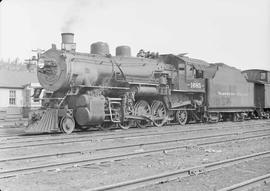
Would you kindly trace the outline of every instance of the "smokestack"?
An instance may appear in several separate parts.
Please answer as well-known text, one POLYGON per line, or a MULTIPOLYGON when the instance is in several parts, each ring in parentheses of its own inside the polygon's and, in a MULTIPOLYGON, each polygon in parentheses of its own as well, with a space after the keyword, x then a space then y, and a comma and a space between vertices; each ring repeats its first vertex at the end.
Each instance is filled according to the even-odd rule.
POLYGON ((62 39, 62 43, 73 43, 74 41, 74 33, 61 33, 62 39))
POLYGON ((76 49, 76 43, 74 43, 74 33, 63 33, 61 34, 62 38, 62 50, 71 51, 75 51, 76 49))

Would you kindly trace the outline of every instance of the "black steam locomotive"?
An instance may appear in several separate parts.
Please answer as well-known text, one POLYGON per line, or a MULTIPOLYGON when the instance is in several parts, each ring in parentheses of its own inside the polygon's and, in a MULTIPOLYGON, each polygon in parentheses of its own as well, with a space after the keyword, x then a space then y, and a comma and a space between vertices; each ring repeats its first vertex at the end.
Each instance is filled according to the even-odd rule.
MULTIPOLYGON (((211 64, 201 60, 189 58, 183 54, 178 55, 168 54, 161 55, 140 51, 137 57, 132 57, 130 47, 126 46, 120 46, 116 48, 116 55, 112 56, 109 52, 109 46, 103 42, 92 43, 90 53, 84 53, 76 52, 76 46, 73 33, 62 33, 62 46, 60 50, 54 45, 48 50, 38 56, 38 63, 37 76, 42 87, 45 91, 46 96, 42 98, 43 108, 31 114, 29 124, 25 132, 60 132, 70 133, 76 128, 85 130, 91 127, 108 128, 115 126, 125 129, 135 126, 145 128, 152 125, 159 126, 172 123, 184 125, 189 121, 217 121, 229 119, 240 120, 248 117, 263 116, 269 116, 269 109, 259 109, 254 103, 254 82, 248 82, 245 76, 237 69, 221 63, 211 64)), ((34 98, 40 97, 41 89, 35 92, 34 98)), ((269 108, 270 102, 266 102, 265 108, 269 108)))

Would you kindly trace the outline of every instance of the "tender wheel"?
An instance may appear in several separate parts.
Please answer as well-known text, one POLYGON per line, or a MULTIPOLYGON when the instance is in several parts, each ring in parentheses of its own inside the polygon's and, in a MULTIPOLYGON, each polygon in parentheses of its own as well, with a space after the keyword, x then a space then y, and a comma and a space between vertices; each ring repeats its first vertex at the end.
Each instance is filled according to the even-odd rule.
POLYGON ((178 110, 176 113, 176 121, 181 125, 185 125, 187 123, 188 115, 187 111, 185 110, 178 110))
MULTIPOLYGON (((143 100, 141 100, 137 102, 134 107, 135 107, 135 115, 140 116, 150 116, 151 114, 151 108, 147 101, 143 100)), ((140 128, 145 128, 150 124, 148 120, 138 120, 140 121, 136 121, 136 125, 140 128)))
POLYGON ((239 113, 233 113, 233 120, 231 121, 237 122, 241 121, 241 118, 239 113))
POLYGON ((73 118, 71 117, 66 116, 62 118, 60 123, 60 127, 62 131, 63 132, 67 134, 73 133, 72 132, 75 128, 75 122, 73 118))
POLYGON ((165 104, 161 101, 157 100, 154 100, 151 106, 152 116, 154 117, 153 120, 154 125, 158 127, 163 126, 167 121, 167 112, 165 104))

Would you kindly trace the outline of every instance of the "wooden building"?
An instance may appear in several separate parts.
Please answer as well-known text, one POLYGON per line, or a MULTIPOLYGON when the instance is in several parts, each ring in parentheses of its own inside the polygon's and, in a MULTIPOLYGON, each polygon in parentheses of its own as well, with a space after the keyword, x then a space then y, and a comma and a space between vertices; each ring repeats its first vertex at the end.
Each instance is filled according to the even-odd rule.
POLYGON ((21 71, 0 70, 0 121, 7 120, 17 120, 27 116, 25 114, 25 110, 29 110, 33 107, 40 107, 40 102, 34 102, 31 97, 33 93, 33 88, 40 86, 37 79, 36 74, 31 72, 21 71))

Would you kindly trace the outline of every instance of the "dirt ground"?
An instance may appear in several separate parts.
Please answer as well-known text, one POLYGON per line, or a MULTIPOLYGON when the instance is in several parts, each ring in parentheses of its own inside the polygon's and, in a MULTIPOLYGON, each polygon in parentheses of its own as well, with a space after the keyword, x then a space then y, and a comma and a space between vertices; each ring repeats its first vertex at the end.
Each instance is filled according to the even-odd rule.
MULTIPOLYGON (((196 176, 192 176, 167 183, 154 185, 154 186, 145 187, 140 189, 136 189, 136 191, 140 191, 144 190, 151 191, 179 191, 177 190, 186 191, 191 191, 189 190, 198 191, 215 191, 249 179, 260 176, 269 173, 270 169, 270 158, 257 159, 252 161, 243 162, 239 164, 213 171, 204 173, 196 176)), ((270 186, 263 184, 263 186, 256 187, 250 190, 260 190, 267 189, 267 187, 269 191, 270 186)))
MULTIPOLYGON (((141 157, 137 157, 124 160, 89 165, 81 167, 76 167, 65 169, 58 169, 48 172, 41 172, 33 174, 16 176, 12 178, 0 179, 0 185, 1 191, 25 190, 30 191, 45 190, 70 191, 87 189, 142 177, 149 176, 166 171, 184 168, 240 156, 268 150, 270 149, 270 138, 261 138, 245 141, 231 142, 224 144, 201 147, 192 146, 187 148, 169 152, 165 151, 160 153, 141 157)), ((270 172, 270 159, 266 158, 261 160, 251 161, 245 164, 238 164, 248 166, 243 174, 241 174, 243 168, 235 167, 237 168, 229 168, 229 170, 215 171, 205 174, 207 175, 190 177, 185 180, 170 182, 166 184, 143 188, 137 190, 179 190, 179 188, 186 190, 215 190, 222 187, 242 180, 242 178, 254 175, 258 175, 270 172), (239 172, 236 170, 240 168, 239 172)), ((268 184, 260 188, 267 190, 268 184)))

